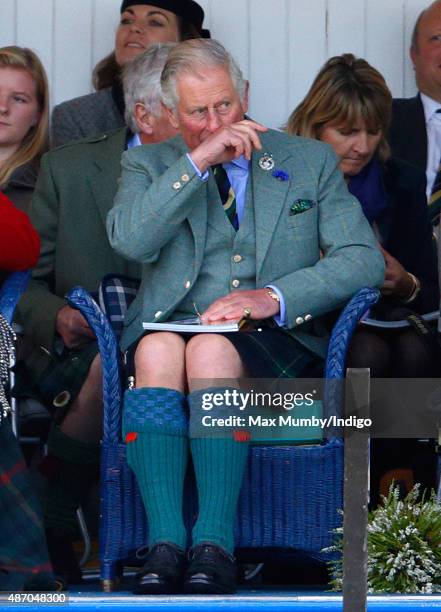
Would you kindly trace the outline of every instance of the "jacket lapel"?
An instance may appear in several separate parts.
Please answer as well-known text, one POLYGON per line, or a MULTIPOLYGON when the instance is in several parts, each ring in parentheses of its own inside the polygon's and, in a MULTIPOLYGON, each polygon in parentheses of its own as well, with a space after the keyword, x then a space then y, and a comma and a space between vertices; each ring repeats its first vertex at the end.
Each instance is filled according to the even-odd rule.
POLYGON ((415 121, 410 124, 409 129, 413 131, 413 135, 409 134, 409 141, 414 143, 415 147, 415 156, 417 166, 418 164, 418 160, 422 160, 424 168, 427 166, 427 133, 424 109, 420 94, 415 97, 415 107, 414 111, 415 115, 415 121))
POLYGON ((285 152, 281 153, 280 147, 271 147, 271 139, 268 134, 263 134, 261 138, 263 150, 253 152, 252 159, 251 184, 252 188, 251 194, 254 200, 256 239, 256 274, 258 278, 280 216, 285 204, 292 177, 287 180, 279 180, 273 176, 274 169, 283 170, 283 163, 290 156, 285 152), (271 155, 275 164, 273 170, 263 170, 258 163, 265 153, 271 155))
POLYGON ((125 149, 126 137, 127 132, 125 128, 113 134, 102 137, 103 142, 98 144, 93 164, 90 171, 89 180, 92 192, 102 220, 105 227, 107 215, 111 207, 112 207, 118 181, 121 171, 121 156, 125 149))

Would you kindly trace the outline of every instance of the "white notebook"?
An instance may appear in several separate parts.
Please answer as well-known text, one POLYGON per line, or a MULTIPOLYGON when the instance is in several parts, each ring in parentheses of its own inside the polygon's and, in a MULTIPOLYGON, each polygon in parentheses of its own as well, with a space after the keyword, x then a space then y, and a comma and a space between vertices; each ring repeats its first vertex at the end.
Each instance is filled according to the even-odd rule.
POLYGON ((247 319, 234 320, 218 324, 201 324, 198 317, 166 322, 143 322, 143 328, 147 330, 158 331, 166 331, 196 333, 236 332, 240 330, 245 324, 249 322, 247 319))

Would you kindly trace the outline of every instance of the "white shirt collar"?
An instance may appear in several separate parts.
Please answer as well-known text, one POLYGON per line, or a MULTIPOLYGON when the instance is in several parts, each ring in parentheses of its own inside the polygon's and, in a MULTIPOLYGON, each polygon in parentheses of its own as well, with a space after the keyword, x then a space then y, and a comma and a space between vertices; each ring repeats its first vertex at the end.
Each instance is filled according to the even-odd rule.
POLYGON ((426 123, 428 123, 433 117, 436 114, 437 110, 441 108, 441 103, 437 101, 422 93, 420 93, 421 98, 424 110, 426 123))

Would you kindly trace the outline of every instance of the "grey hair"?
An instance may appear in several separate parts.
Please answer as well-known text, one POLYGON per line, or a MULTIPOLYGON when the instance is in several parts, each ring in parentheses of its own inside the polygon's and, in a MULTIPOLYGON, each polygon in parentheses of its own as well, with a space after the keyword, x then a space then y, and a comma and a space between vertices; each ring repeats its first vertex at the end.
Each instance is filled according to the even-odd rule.
POLYGON ((143 103, 150 113, 156 116, 160 116, 161 104, 161 90, 160 77, 166 61, 171 51, 176 45, 176 43, 156 43, 152 45, 144 52, 137 56, 124 67, 122 76, 125 104, 125 120, 128 127, 135 133, 139 131, 135 118, 135 107, 137 103, 143 103))
POLYGON ((197 76, 199 68, 225 67, 228 71, 234 86, 241 100, 243 100, 245 95, 247 82, 244 78, 241 70, 233 58, 219 42, 213 39, 192 39, 180 43, 173 49, 168 58, 161 76, 162 100, 166 107, 176 111, 179 101, 177 90, 177 78, 183 74, 189 74, 197 76))

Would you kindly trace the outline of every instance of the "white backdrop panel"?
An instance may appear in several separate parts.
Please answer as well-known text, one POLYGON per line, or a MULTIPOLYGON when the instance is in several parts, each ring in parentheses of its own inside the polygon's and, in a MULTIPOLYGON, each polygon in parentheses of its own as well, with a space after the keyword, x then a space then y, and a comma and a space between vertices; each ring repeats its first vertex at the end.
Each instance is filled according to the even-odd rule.
POLYGON ((249 15, 249 3, 245 1, 238 2, 238 0, 222 0, 222 2, 213 2, 211 8, 211 35, 226 46, 240 66, 246 78, 248 78, 249 72, 249 45, 250 41, 249 28, 247 27, 249 15), (231 19, 231 14, 235 14, 235 19, 231 19))
MULTIPOLYGON (((384 74, 395 96, 409 96, 415 93, 414 75, 408 55, 408 47, 415 18, 430 0, 199 0, 206 13, 205 26, 230 49, 251 82, 251 112, 256 118, 276 127, 285 121, 289 113, 305 94, 318 70, 328 56, 350 51, 366 58, 384 74)), ((0 46, 16 43, 30 46, 40 54, 49 76, 53 103, 90 92, 92 67, 113 48, 114 35, 119 16, 120 0, 0 0, 0 46)))
POLYGON ((54 63, 52 89, 52 99, 55 104, 90 91, 90 83, 92 64, 92 0, 55 0, 54 48, 54 63))
POLYGON ((286 120, 296 105, 301 101, 308 90, 316 74, 326 59, 326 0, 296 0, 296 2, 291 2, 289 8, 289 29, 288 52, 289 96, 286 120))
POLYGON ((258 121, 262 122, 270 127, 278 127, 285 121, 288 104, 288 61, 287 50, 288 35, 287 0, 272 0, 270 4, 265 0, 253 0, 250 18, 250 69, 249 76, 251 88, 250 93, 250 114, 258 121))
POLYGON ((17 44, 21 46, 28 47, 35 51, 43 63, 48 75, 49 80, 52 81, 53 58, 53 0, 17 0, 16 4, 17 16, 17 44))
POLYGON ((92 65, 95 66, 97 62, 101 60, 113 50, 116 29, 119 22, 120 13, 119 9, 120 3, 113 0, 94 0, 93 7, 92 49, 92 65))
POLYGON ((400 95, 403 90, 405 55, 403 31, 404 25, 404 0, 368 0, 367 5, 366 28, 366 59, 376 68, 381 71, 394 95, 400 95))
POLYGON ((16 9, 15 0, 1 0, 0 34, 0 46, 12 45, 16 43, 16 9))
POLYGON ((351 52, 358 56, 364 57, 365 51, 365 0, 328 0, 328 57, 344 53, 351 52))

